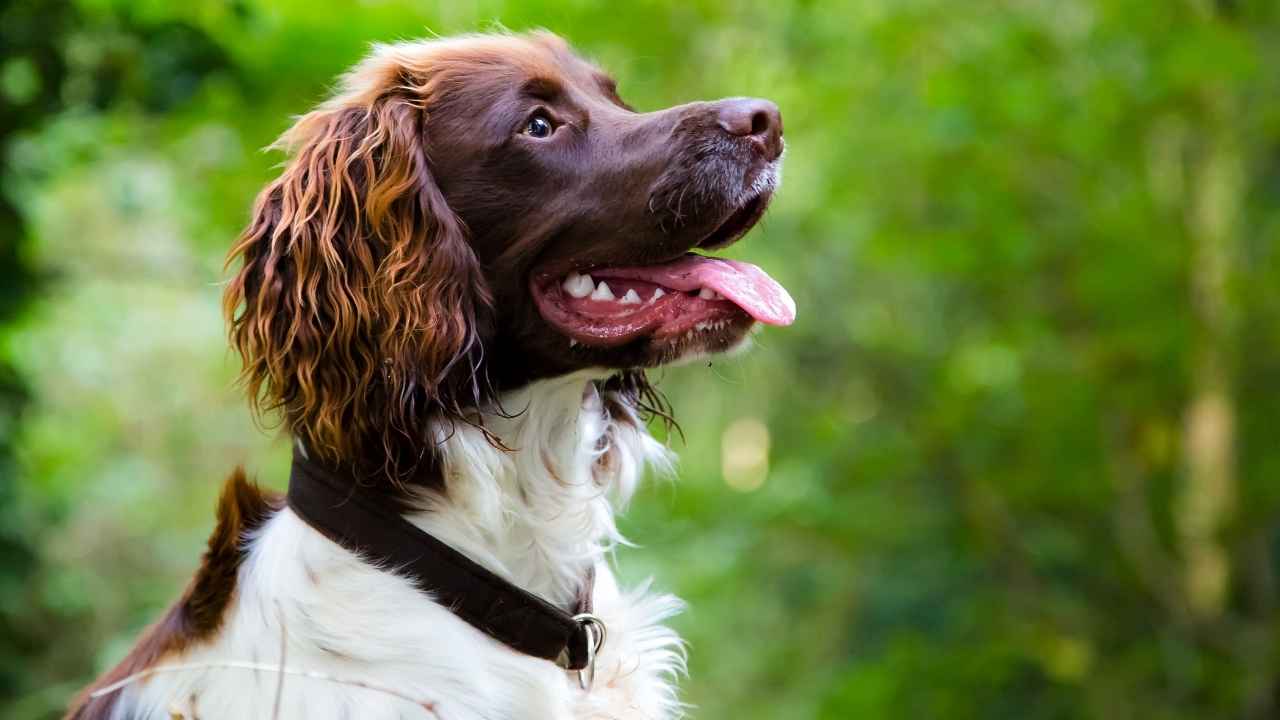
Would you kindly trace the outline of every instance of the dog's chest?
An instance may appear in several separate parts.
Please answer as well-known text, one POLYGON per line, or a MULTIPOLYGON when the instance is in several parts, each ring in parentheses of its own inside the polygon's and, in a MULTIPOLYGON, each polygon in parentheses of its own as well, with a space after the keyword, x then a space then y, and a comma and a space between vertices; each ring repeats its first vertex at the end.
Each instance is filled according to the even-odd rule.
POLYGON ((609 638, 597 659, 597 676, 590 692, 579 689, 577 674, 565 672, 551 663, 517 653, 491 639, 428 598, 403 579, 375 569, 322 538, 286 510, 265 527, 241 573, 239 591, 221 632, 213 643, 162 663, 191 669, 156 674, 130 691, 124 717, 333 719, 437 717, 447 720, 634 718, 672 718, 678 706, 670 679, 683 662, 678 637, 660 623, 679 609, 675 598, 639 592, 621 594, 606 566, 600 565, 595 595, 596 611, 608 625, 609 638))
POLYGON ((681 608, 674 597, 619 588, 605 560, 609 547, 621 538, 614 523, 614 507, 625 503, 646 465, 666 461, 666 450, 654 441, 626 406, 605 399, 579 377, 530 386, 521 397, 507 398, 508 407, 528 406, 529 412, 491 424, 512 452, 496 449, 483 435, 462 427, 441 442, 449 474, 447 499, 409 520, 522 587, 565 607, 578 588, 584 568, 594 568, 593 612, 607 624, 607 639, 596 658, 596 675, 590 691, 581 689, 577 672, 566 672, 550 662, 519 653, 482 633, 399 575, 383 571, 325 538, 287 508, 274 515, 249 541, 223 625, 209 641, 159 661, 165 669, 125 689, 117 718, 267 718, 320 720, 436 717, 445 720, 583 720, 594 718, 661 720, 680 715, 674 680, 684 667, 683 645, 674 632, 661 624, 681 608))

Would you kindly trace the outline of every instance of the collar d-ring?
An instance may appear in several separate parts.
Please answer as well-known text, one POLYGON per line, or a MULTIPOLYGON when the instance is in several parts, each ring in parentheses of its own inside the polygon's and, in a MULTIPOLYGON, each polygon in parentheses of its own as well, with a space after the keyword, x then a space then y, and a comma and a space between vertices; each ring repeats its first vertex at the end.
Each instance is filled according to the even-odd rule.
POLYGON ((578 672, 579 686, 586 691, 590 691, 594 683, 596 656, 606 640, 607 632, 605 623, 596 615, 589 613, 583 613, 573 616, 573 620, 581 625, 588 636, 586 665, 578 672))

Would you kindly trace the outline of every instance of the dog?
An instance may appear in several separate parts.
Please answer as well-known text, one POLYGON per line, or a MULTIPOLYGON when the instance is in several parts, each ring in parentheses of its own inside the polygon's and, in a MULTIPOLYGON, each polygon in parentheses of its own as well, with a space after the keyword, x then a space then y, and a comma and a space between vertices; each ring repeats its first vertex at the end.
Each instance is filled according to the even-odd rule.
POLYGON ((613 80, 552 33, 463 36, 379 46, 342 78, 334 96, 295 122, 277 144, 291 158, 256 200, 251 222, 231 252, 224 307, 250 402, 258 412, 281 417, 295 444, 288 498, 261 491, 237 469, 226 483, 201 567, 180 598, 121 662, 79 695, 66 717, 77 719, 432 718, 455 720, 629 718, 659 720, 683 715, 675 684, 686 665, 683 642, 663 623, 682 608, 678 600, 647 588, 620 588, 610 568, 610 549, 623 541, 614 522, 647 468, 670 469, 672 454, 648 433, 646 421, 670 412, 644 375, 646 369, 735 350, 747 344, 759 324, 787 325, 796 311, 788 292, 756 266, 705 255, 739 240, 762 217, 778 184, 784 137, 779 109, 765 99, 735 98, 641 113, 623 102, 613 80))

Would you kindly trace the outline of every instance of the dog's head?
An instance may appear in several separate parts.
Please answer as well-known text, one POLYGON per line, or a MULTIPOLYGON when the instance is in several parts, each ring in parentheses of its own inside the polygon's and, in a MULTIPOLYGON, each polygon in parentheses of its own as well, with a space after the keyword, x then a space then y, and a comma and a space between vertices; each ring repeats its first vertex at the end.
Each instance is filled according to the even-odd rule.
POLYGON ((382 452, 402 459, 430 445, 428 423, 438 417, 464 418, 499 392, 539 379, 590 367, 634 370, 741 344, 755 322, 787 324, 795 310, 785 291, 755 266, 692 254, 731 244, 759 221, 777 183, 783 145, 780 112, 768 101, 736 98, 638 114, 620 98, 612 80, 550 33, 525 36, 482 36, 383 46, 343 78, 337 95, 296 122, 280 142, 294 157, 257 200, 253 220, 231 254, 244 262, 226 291, 225 305, 251 396, 261 409, 280 408, 291 430, 312 450, 334 460, 382 452))

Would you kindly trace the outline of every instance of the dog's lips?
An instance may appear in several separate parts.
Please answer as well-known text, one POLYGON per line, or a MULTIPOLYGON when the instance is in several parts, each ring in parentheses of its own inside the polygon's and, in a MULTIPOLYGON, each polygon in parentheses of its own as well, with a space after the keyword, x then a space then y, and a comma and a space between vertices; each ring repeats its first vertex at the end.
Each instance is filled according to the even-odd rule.
POLYGON ((648 266, 595 268, 587 275, 571 272, 563 276, 544 274, 534 277, 531 290, 542 316, 565 335, 586 346, 616 347, 646 335, 659 340, 692 332, 719 330, 728 326, 748 325, 753 321, 782 326, 793 323, 796 305, 786 290, 759 267, 745 262, 689 254, 669 263, 648 266))
POLYGON ((772 190, 767 190, 754 196, 731 214, 710 234, 697 244, 699 249, 716 250, 733 244, 744 235, 760 220, 768 206, 772 196, 772 190))

